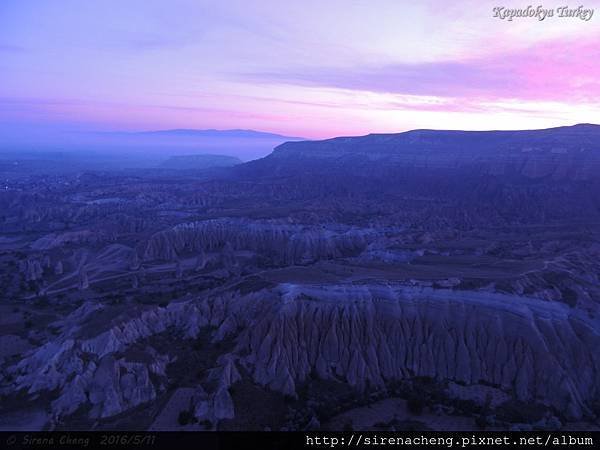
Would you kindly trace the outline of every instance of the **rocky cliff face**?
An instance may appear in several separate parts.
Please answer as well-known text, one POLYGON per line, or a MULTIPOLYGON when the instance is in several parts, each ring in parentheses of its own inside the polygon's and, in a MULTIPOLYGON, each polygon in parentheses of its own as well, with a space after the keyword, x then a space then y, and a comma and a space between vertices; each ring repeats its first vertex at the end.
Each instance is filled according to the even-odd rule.
POLYGON ((59 389, 60 395, 51 405, 55 421, 85 405, 89 406, 89 417, 109 417, 154 399, 167 383, 167 368, 175 359, 145 344, 140 354, 139 345, 151 337, 174 329, 178 339, 191 340, 207 327, 213 329, 210 339, 214 343, 232 340, 233 346, 219 357, 205 379, 197 384, 204 394, 197 396, 194 412, 199 419, 215 421, 236 416, 229 388, 240 379, 239 370, 243 369, 258 383, 276 391, 295 397, 299 385, 312 374, 324 379, 342 380, 360 391, 374 388, 385 389, 388 382, 418 376, 450 380, 469 385, 485 383, 521 400, 545 403, 573 419, 584 417, 600 393, 600 357, 594 350, 600 343, 600 323, 586 314, 561 304, 507 295, 388 285, 334 285, 316 286, 283 284, 271 289, 242 295, 233 291, 150 309, 133 318, 117 317, 107 329, 89 337, 85 323, 103 308, 87 303, 61 323, 63 331, 55 340, 25 355, 8 373, 14 378, 10 390, 25 390, 31 394, 59 389), (136 346, 135 358, 129 350, 136 346))
POLYGON ((599 342, 598 323, 561 305, 514 297, 480 293, 458 293, 442 290, 336 286, 323 287, 283 286, 278 300, 272 300, 268 306, 271 314, 262 313, 263 319, 249 328, 239 340, 251 354, 245 360, 254 365, 255 378, 275 388, 294 393, 294 381, 304 379, 313 368, 322 377, 342 377, 350 384, 362 387, 367 383, 383 386, 387 380, 418 376, 449 379, 471 384, 483 381, 511 391, 522 401, 539 400, 547 402, 574 417, 581 417, 590 401, 598 395, 599 379, 597 374, 600 358, 590 350, 599 342))
POLYGON ((193 320, 206 320, 199 314, 188 315, 185 311, 171 312, 158 308, 129 321, 123 321, 90 338, 83 338, 81 330, 92 316, 102 310, 101 306, 87 303, 57 324, 64 331, 55 339, 42 346, 23 359, 8 372, 15 378, 14 390, 26 389, 29 395, 44 391, 59 390, 60 394, 52 403, 52 420, 57 421, 63 416, 73 413, 82 405, 90 405, 89 417, 94 418, 108 417, 154 399, 158 390, 165 389, 160 383, 165 380, 165 369, 170 360, 168 355, 157 354, 152 348, 145 348, 145 362, 127 360, 118 354, 134 343, 146 337, 163 331, 173 323, 187 318, 192 321, 186 325, 179 323, 183 331, 189 326, 192 334, 198 332, 193 320))
POLYGON ((173 260, 181 254, 220 250, 228 243, 235 250, 249 250, 267 255, 277 264, 286 265, 300 263, 309 263, 321 259, 354 255, 360 253, 366 246, 373 233, 348 227, 336 227, 332 230, 281 223, 277 221, 255 221, 232 219, 218 219, 177 225, 171 229, 154 234, 149 240, 144 252, 144 258, 148 260, 154 259, 173 260))

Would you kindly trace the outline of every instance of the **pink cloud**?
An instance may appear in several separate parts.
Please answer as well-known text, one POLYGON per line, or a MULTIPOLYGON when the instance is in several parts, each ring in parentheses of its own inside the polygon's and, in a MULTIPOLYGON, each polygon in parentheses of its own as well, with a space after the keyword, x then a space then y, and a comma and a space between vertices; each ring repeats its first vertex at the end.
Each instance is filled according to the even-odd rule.
MULTIPOLYGON (((497 53, 478 58, 417 64, 400 64, 377 67, 358 68, 353 70, 324 68, 299 72, 289 71, 249 74, 244 75, 256 82, 327 87, 387 93, 469 99, 473 101, 456 105, 463 108, 475 101, 492 101, 498 99, 519 99, 533 101, 563 101, 568 103, 587 102, 597 102, 600 92, 600 49, 596 39, 574 39, 570 41, 558 40, 541 43, 529 48, 497 53)), ((424 108, 443 109, 445 105, 420 105, 424 108)))

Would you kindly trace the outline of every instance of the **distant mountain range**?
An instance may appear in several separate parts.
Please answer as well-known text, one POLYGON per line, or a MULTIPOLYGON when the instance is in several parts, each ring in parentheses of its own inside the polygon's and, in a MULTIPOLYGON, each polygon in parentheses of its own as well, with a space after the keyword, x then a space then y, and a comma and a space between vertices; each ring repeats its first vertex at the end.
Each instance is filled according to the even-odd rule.
POLYGON ((98 133, 102 135, 119 136, 140 136, 153 137, 158 136, 169 137, 186 137, 209 138, 233 138, 256 139, 267 139, 282 140, 286 141, 290 140, 295 141, 305 139, 300 137, 291 137, 273 133, 244 129, 231 129, 227 130, 207 129, 172 129, 168 130, 145 131, 139 132, 118 132, 98 133))
POLYGON ((0 153, 46 153, 51 152, 87 154, 93 153, 106 155, 117 159, 128 158, 151 160, 162 160, 177 155, 217 154, 236 157, 246 161, 256 159, 270 154, 275 147, 287 141, 301 140, 302 138, 252 130, 233 129, 229 130, 201 129, 174 129, 166 130, 131 132, 59 132, 47 133, 41 132, 6 136, 0 135, 0 153))
POLYGON ((262 157, 269 154, 275 147, 287 141, 301 140, 302 138, 285 136, 272 133, 250 130, 221 130, 209 129, 205 130, 185 129, 166 130, 135 132, 124 132, 92 133, 90 144, 107 151, 114 150, 133 152, 142 151, 146 154, 155 155, 161 155, 165 157, 180 155, 217 154, 235 157, 246 161, 262 157))

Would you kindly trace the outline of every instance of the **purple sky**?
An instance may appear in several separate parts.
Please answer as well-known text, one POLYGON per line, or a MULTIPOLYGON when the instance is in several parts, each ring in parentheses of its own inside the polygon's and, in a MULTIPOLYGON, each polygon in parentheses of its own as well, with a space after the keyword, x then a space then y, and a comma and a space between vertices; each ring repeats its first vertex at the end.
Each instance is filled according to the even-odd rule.
MULTIPOLYGON (((311 138, 399 131, 416 128, 498 129, 536 128, 600 120, 600 0, 585 2, 583 7, 596 9, 591 20, 553 17, 542 22, 528 17, 509 21, 493 17, 494 1, 318 1, 93 0, 1 0, 0 5, 0 137, 80 131, 139 130, 178 128, 254 129, 311 138)), ((508 7, 526 7, 528 3, 516 2, 508 7)), ((544 8, 557 8, 563 4, 547 3, 544 8)))

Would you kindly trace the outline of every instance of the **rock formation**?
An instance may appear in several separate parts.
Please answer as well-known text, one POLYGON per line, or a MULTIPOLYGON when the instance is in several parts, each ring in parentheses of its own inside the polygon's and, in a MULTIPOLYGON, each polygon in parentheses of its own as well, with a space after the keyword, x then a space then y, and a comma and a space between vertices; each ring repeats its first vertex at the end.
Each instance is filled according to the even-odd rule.
MULTIPOLYGON (((483 383, 496 386, 518 399, 549 404, 573 420, 586 415, 599 394, 600 357, 593 351, 600 342, 600 325, 597 320, 561 304, 514 296, 388 285, 340 285, 318 286, 285 284, 272 289, 240 296, 228 291, 216 297, 191 300, 149 310, 134 318, 123 318, 112 327, 92 337, 83 338, 77 327, 72 326, 53 341, 27 354, 12 370, 15 376, 14 389, 25 389, 31 394, 44 390, 60 389, 61 395, 53 404, 54 415, 69 414, 83 404, 91 404, 90 417, 108 417, 153 399, 161 388, 170 359, 147 347, 145 351, 153 357, 147 362, 134 362, 118 356, 135 344, 174 327, 186 338, 192 339, 209 324, 214 327, 213 342, 234 338, 235 348, 220 357, 208 376, 213 388, 194 406, 196 418, 215 421, 235 415, 228 388, 240 378, 238 367, 247 370, 256 382, 288 395, 296 395, 297 386, 313 373, 324 379, 342 379, 359 390, 376 387, 385 389, 387 382, 418 376, 456 381, 464 385, 483 383)), ((90 308, 75 313, 67 320, 79 323, 94 312, 90 308)))
POLYGON ((149 260, 157 259, 168 260, 175 260, 178 255, 193 252, 219 251, 228 244, 233 250, 250 250, 270 256, 275 262, 283 265, 313 262, 317 260, 356 254, 364 249, 369 239, 369 232, 346 227, 339 230, 326 230, 274 222, 231 219, 219 219, 178 225, 171 229, 157 233, 150 238, 144 253, 144 259, 149 260))

